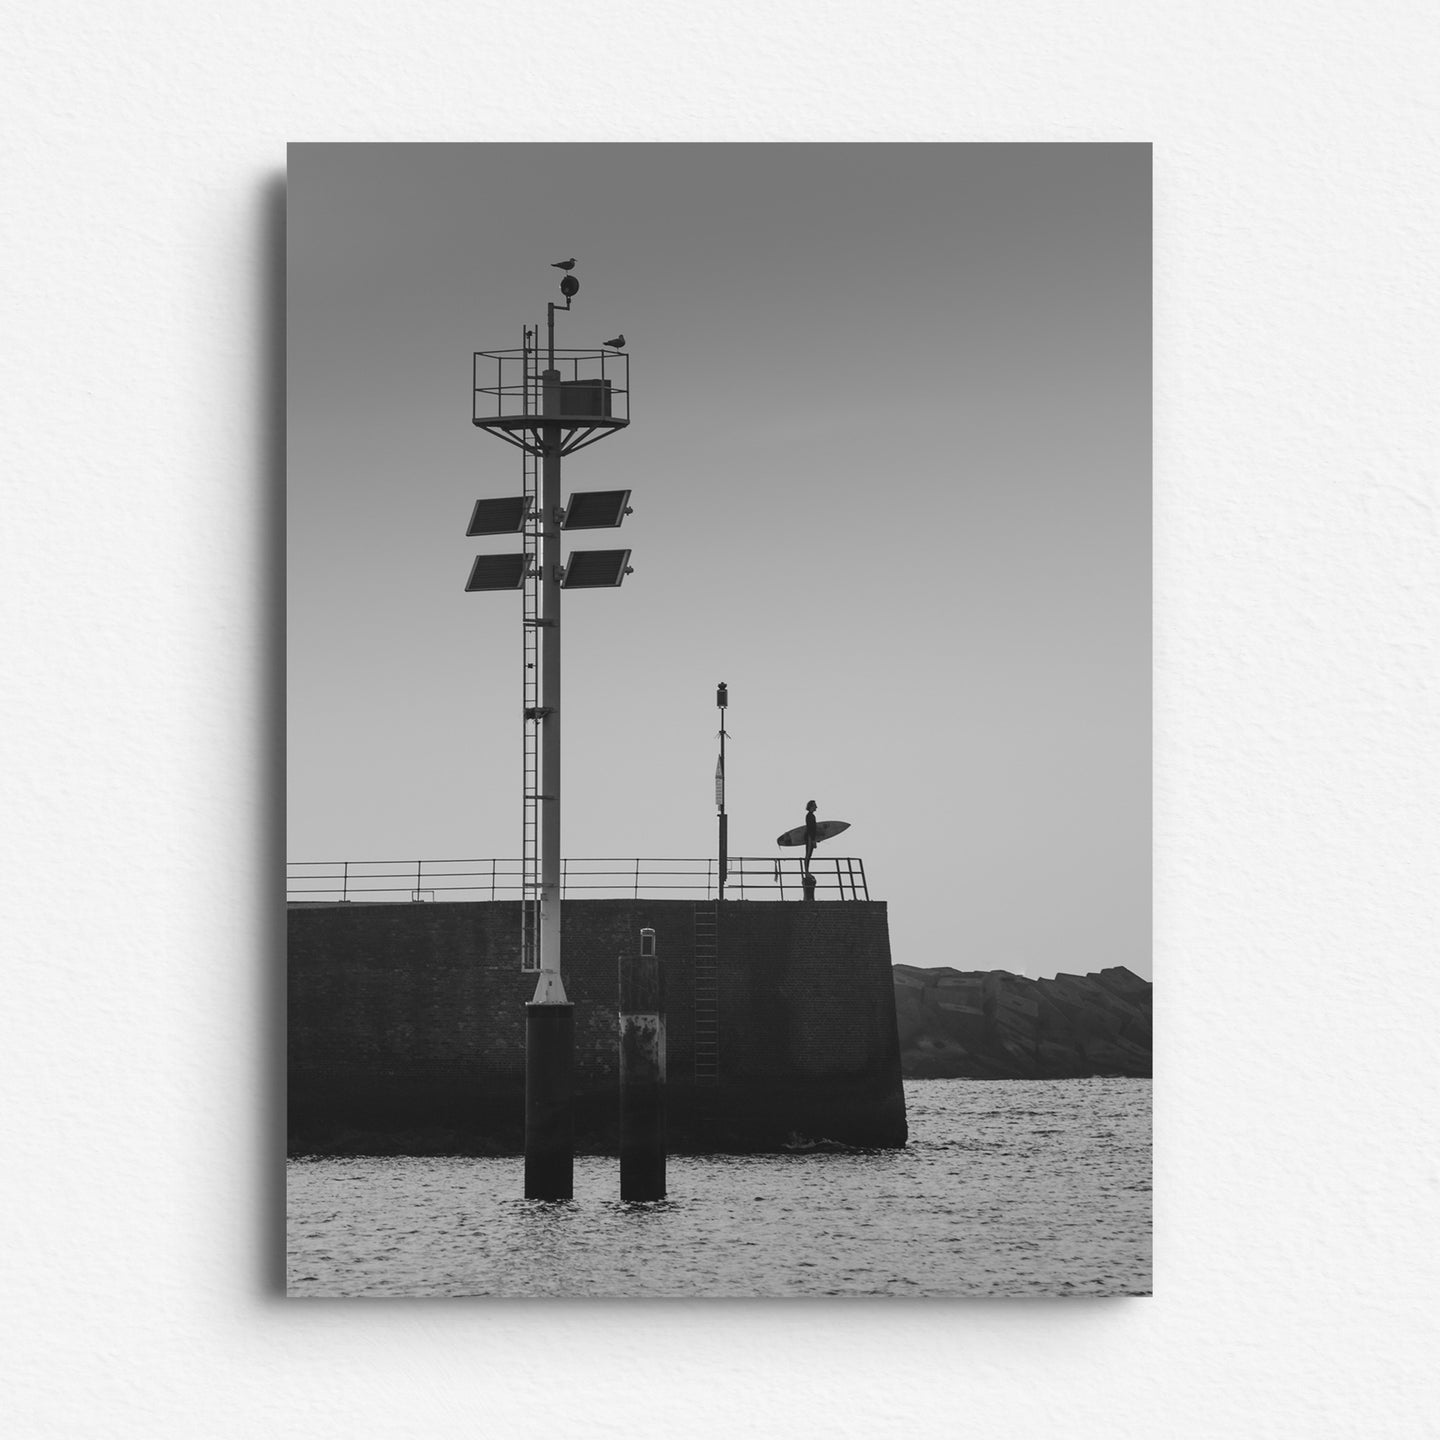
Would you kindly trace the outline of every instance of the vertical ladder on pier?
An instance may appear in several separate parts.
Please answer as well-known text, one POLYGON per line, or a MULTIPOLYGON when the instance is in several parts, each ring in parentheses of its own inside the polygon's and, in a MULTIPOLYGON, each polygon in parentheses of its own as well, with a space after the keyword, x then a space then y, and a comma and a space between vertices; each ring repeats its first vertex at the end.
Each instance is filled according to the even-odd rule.
POLYGON ((697 1126, 702 1128, 712 1120, 719 1075, 718 968, 717 903, 713 900, 694 902, 694 991, 693 1036, 694 1088, 697 1126))
MULTIPOLYGON (((539 765, 541 722, 538 711, 540 682, 540 537, 542 518, 540 511, 540 459, 527 449, 522 450, 523 494, 531 499, 524 530, 524 552, 527 558, 523 595, 523 709, 524 715, 521 922, 522 971, 538 971, 540 964, 539 947, 541 887, 539 841, 540 776, 539 765)), ((539 408, 538 357, 528 350, 524 357, 525 409, 539 408)))

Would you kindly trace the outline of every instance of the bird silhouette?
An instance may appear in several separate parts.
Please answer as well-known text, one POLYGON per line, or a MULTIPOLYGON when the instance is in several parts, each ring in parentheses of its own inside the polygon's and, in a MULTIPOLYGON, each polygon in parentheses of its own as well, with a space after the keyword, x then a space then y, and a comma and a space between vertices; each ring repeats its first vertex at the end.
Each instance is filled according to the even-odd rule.
POLYGON ((573 269, 576 263, 575 259, 572 258, 562 262, 554 262, 551 268, 558 268, 568 272, 573 269))
POLYGON ((626 342, 622 332, 620 335, 613 339, 607 340, 603 342, 606 347, 614 349, 623 349, 626 342))

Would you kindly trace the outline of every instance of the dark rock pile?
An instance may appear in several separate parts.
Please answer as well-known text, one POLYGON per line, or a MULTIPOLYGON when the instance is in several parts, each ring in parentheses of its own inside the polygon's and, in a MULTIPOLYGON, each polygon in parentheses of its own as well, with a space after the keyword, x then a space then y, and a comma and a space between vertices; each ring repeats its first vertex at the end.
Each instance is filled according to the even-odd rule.
POLYGON ((973 972, 895 965, 893 971, 903 1074, 909 1078, 1065 1078, 1091 1076, 1151 1076, 1152 984, 1122 966, 1083 976, 1063 974, 1038 981, 1004 971, 973 972))

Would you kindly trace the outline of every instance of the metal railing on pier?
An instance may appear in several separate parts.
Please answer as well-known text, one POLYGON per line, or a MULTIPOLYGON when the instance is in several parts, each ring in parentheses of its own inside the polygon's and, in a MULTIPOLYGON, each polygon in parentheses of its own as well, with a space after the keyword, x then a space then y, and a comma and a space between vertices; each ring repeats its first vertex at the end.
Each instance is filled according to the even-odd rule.
MULTIPOLYGON (((524 867, 517 857, 455 860, 287 862, 287 901, 293 903, 377 903, 520 899, 524 867)), ((718 892, 718 858, 578 858, 562 860, 562 898, 629 898, 716 899, 718 892)), ((727 899, 802 900, 802 857, 730 857, 725 885, 727 899)), ((858 857, 815 856, 810 865, 818 900, 869 900, 863 863, 858 857)))

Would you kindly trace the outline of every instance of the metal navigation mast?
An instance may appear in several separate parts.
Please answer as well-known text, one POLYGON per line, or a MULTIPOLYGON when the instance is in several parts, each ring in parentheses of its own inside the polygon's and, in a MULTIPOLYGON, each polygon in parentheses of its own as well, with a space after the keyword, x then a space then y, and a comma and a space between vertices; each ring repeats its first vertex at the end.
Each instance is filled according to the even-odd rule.
POLYGON ((520 534, 521 552, 476 557, 466 590, 523 590, 523 785, 521 969, 538 975, 527 1015, 526 1195, 532 1198, 569 1198, 573 1152, 569 1139, 569 1081, 574 1025, 561 974, 561 590, 617 587, 629 572, 629 549, 561 551, 561 530, 618 527, 629 512, 629 490, 576 493, 561 504, 561 459, 629 425, 629 362, 623 334, 598 349, 556 349, 555 312, 568 311, 579 286, 572 261, 560 262, 563 305, 548 304, 544 351, 539 350, 537 331, 526 329, 521 349, 474 353, 472 424, 522 450, 522 495, 476 502, 468 535, 520 534))

